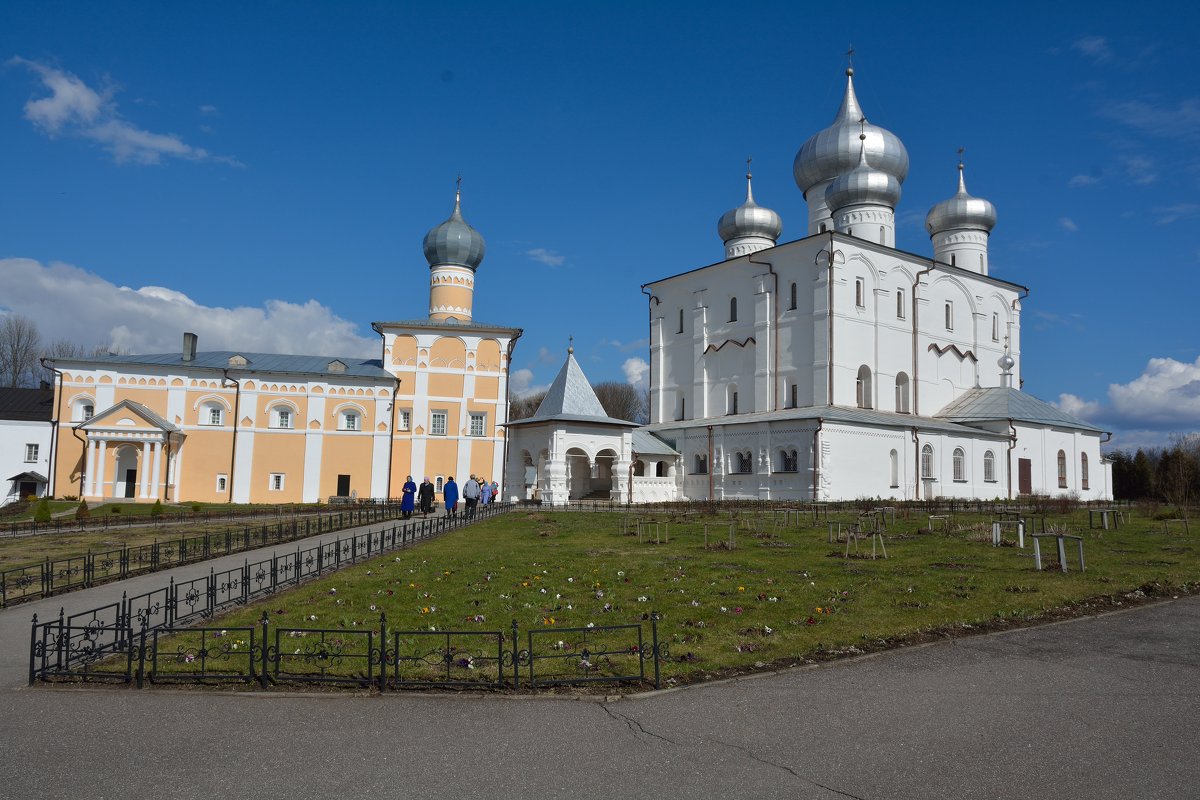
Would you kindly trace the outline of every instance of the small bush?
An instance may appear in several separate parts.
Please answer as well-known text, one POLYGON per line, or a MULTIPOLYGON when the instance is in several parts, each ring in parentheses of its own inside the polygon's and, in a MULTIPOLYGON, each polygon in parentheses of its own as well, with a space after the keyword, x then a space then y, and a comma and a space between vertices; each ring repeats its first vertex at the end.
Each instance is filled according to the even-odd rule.
POLYGON ((46 523, 50 522, 52 518, 48 498, 43 496, 38 503, 34 515, 35 522, 40 523, 46 523))
POLYGON ((114 505, 110 507, 110 515, 118 515, 122 513, 122 506, 118 505, 114 505))
POLYGON ((79 495, 63 495, 61 499, 65 501, 75 501, 79 499, 79 495))
POLYGON ((157 518, 162 516, 163 512, 163 508, 161 500, 156 500, 150 511, 150 516, 153 518, 157 518))
POLYGON ((75 519, 87 519, 91 516, 89 507, 86 500, 81 500, 75 514, 75 519))
POLYGON ((202 510, 202 506, 198 503, 193 503, 191 506, 192 514, 199 514, 202 510))

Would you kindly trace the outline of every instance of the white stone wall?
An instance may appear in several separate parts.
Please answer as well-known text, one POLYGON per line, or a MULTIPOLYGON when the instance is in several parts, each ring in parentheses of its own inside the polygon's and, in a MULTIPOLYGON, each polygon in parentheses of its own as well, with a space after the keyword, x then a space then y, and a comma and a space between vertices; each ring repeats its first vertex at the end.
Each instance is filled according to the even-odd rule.
MULTIPOLYGON (((6 479, 24 472, 35 472, 50 479, 50 466, 51 424, 47 422, 20 420, 0 420, 0 493, 0 506, 18 500, 19 486, 6 479), (25 461, 27 444, 37 444, 38 456, 34 462, 25 461)), ((39 486, 38 497, 44 495, 48 485, 39 486)))

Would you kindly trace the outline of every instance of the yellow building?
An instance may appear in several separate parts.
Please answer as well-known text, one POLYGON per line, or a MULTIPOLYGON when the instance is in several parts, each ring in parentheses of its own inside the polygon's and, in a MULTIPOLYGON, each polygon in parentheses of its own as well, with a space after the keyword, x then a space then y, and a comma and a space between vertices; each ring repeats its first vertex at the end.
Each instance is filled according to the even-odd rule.
POLYGON ((372 323, 383 339, 379 360, 199 350, 197 336, 185 332, 182 350, 178 353, 47 360, 56 375, 51 468, 53 494, 144 501, 312 502, 330 497, 399 497, 407 475, 432 478, 440 491, 444 478, 474 474, 501 482, 507 417, 509 361, 521 329, 476 323, 472 319, 475 274, 484 254, 483 237, 463 220, 458 195, 451 217, 428 232, 423 245, 432 278, 428 319, 372 323))

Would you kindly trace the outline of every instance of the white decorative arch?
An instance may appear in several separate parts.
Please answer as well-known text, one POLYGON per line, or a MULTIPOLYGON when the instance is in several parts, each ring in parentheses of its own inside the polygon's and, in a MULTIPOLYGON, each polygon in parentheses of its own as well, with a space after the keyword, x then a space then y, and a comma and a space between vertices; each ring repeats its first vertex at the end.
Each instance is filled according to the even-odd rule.
POLYGON ((208 394, 200 397, 195 400, 192 406, 193 410, 199 410, 204 404, 213 404, 218 405, 227 412, 232 410, 232 406, 224 397, 214 394, 208 394))

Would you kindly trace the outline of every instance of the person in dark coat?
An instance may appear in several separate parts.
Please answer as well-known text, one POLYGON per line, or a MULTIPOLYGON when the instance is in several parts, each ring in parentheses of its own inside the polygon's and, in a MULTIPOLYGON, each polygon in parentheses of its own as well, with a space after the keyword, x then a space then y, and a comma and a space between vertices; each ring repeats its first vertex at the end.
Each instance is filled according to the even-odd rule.
POLYGON ((419 488, 418 493, 419 506, 422 513, 426 515, 432 512, 435 495, 435 487, 427 475, 419 488))
POLYGON ((411 517, 415 507, 415 498, 417 490, 417 485, 415 484, 411 475, 409 475, 402 488, 402 499, 401 510, 404 518, 407 519, 411 517))
POLYGON ((443 495, 447 515, 452 516, 456 514, 457 506, 459 498, 459 487, 455 482, 453 476, 449 476, 443 487, 443 495))

